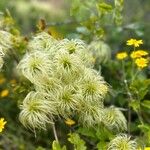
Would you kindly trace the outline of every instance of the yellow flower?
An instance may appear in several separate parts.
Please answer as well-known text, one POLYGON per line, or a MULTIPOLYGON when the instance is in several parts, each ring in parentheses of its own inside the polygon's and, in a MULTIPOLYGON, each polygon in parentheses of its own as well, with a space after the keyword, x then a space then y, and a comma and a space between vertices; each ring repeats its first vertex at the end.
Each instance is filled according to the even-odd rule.
POLYGON ((143 50, 136 50, 138 51, 133 51, 130 56, 132 56, 130 57, 134 59, 137 58, 148 55, 148 52, 147 52, 143 50))
POLYGON ((0 85, 4 83, 6 80, 5 78, 0 78, 0 85))
MULTIPOLYGON (((150 150, 150 147, 145 147, 144 150, 150 150)), ((143 150, 141 148, 137 150, 143 150)))
POLYGON ((130 45, 128 46, 134 45, 134 47, 139 47, 140 44, 143 44, 143 41, 141 40, 131 39, 127 41, 127 45, 130 45))
POLYGON ((11 85, 12 84, 16 84, 17 81, 15 79, 11 79, 13 80, 10 80, 11 85))
POLYGON ((75 123, 75 121, 71 119, 67 118, 69 119, 65 120, 65 123, 70 126, 74 125, 75 123))
POLYGON ((135 63, 138 67, 142 69, 143 68, 147 66, 148 64, 148 60, 144 58, 137 58, 135 61, 135 63))
POLYGON ((120 60, 124 59, 128 56, 126 52, 121 52, 117 54, 116 57, 116 58, 120 60))
POLYGON ((2 132, 6 123, 8 122, 4 121, 4 118, 0 118, 0 132, 2 132))
POLYGON ((13 86, 15 86, 17 82, 15 79, 11 79, 13 80, 10 80, 10 84, 13 86))
POLYGON ((0 94, 1 97, 5 97, 8 96, 9 92, 6 88, 5 90, 3 90, 0 94))

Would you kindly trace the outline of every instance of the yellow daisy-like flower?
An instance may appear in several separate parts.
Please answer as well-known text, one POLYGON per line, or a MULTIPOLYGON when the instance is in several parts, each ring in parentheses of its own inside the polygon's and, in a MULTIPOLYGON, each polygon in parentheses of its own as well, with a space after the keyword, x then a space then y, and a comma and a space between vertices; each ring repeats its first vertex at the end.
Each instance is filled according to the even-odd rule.
POLYGON ((8 122, 4 121, 4 118, 0 118, 0 132, 2 132, 6 123, 8 122))
POLYGON ((132 45, 135 47, 139 47, 140 44, 143 44, 143 41, 141 40, 131 39, 127 41, 127 45, 131 46, 132 45))
POLYGON ((71 126, 75 124, 75 121, 71 119, 68 118, 65 122, 67 125, 71 126))
MULTIPOLYGON (((145 147, 144 150, 150 150, 150 147, 145 147)), ((143 150, 141 148, 137 150, 143 150)))
POLYGON ((0 78, 0 85, 4 83, 6 80, 5 78, 0 78))
POLYGON ((142 69, 143 68, 147 66, 148 66, 148 60, 144 58, 137 58, 135 61, 135 63, 138 67, 142 69))
POLYGON ((17 81, 15 79, 11 79, 13 80, 10 80, 11 85, 12 84, 16 84, 17 81))
POLYGON ((121 53, 117 53, 116 58, 119 60, 125 59, 128 55, 126 52, 119 52, 121 53))
POLYGON ((2 97, 4 97, 8 96, 9 92, 10 91, 6 89, 4 90, 0 93, 1 98, 2 97))
POLYGON ((136 50, 138 51, 133 51, 130 56, 131 56, 131 58, 135 59, 136 58, 140 58, 140 57, 148 55, 148 52, 147 52, 143 50, 136 50))

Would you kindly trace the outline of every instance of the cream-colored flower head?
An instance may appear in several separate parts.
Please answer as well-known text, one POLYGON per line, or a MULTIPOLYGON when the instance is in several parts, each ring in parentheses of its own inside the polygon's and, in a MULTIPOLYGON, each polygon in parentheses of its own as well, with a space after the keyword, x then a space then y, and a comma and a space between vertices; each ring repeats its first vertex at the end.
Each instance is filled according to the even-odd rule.
POLYGON ((3 48, 4 47, 0 46, 0 57, 4 57, 5 55, 4 50, 3 52, 3 48))
POLYGON ((83 70, 82 68, 84 67, 83 64, 83 63, 78 56, 72 54, 71 56, 68 52, 61 50, 63 51, 59 51, 54 58, 54 64, 57 76, 59 77, 57 78, 62 78, 63 82, 72 82, 78 78, 82 74, 83 70))
POLYGON ((101 75, 97 72, 92 69, 84 69, 84 75, 85 76, 81 77, 81 84, 79 85, 80 87, 81 92, 85 100, 89 101, 93 101, 97 102, 102 101, 106 94, 107 94, 108 90, 108 86, 101 75))
POLYGON ((61 84, 61 80, 57 78, 56 78, 55 74, 51 74, 48 76, 49 75, 45 76, 47 75, 39 77, 37 82, 34 84, 36 84, 35 87, 36 90, 42 92, 42 93, 46 93, 52 95, 50 94, 54 92, 59 89, 57 88, 60 88, 61 84))
POLYGON ((4 62, 2 57, 0 57, 0 70, 3 66, 4 62))
POLYGON ((49 55, 46 53, 38 51, 33 51, 35 52, 27 53, 24 57, 20 62, 18 65, 18 69, 22 72, 23 75, 33 83, 39 82, 38 81, 41 77, 42 76, 47 76, 48 73, 51 72, 52 68, 52 64, 50 58, 49 60, 49 55))
POLYGON ((53 123, 53 119, 52 121, 53 115, 57 114, 56 110, 56 106, 54 101, 53 100, 48 98, 47 95, 45 95, 41 93, 32 91, 32 92, 29 93, 24 100, 22 105, 21 106, 21 111, 19 117, 19 118, 21 122, 24 126, 32 129, 39 128, 46 129, 46 124, 49 123, 53 123))
POLYGON ((38 51, 36 50, 43 51, 48 51, 50 54, 54 49, 51 48, 57 43, 57 39, 56 41, 52 36, 45 32, 40 32, 42 33, 39 33, 33 37, 31 41, 30 41, 28 45, 28 49, 31 51, 38 51))
POLYGON ((69 39, 64 39, 60 41, 58 45, 58 49, 64 49, 70 53, 68 54, 74 54, 72 53, 79 54, 81 53, 82 50, 82 52, 85 51, 86 47, 86 44, 81 40, 77 39, 67 40, 69 39))
POLYGON ((59 90, 58 88, 57 93, 54 93, 55 97, 55 101, 57 104, 57 108, 60 115, 66 118, 67 118, 71 115, 76 111, 78 110, 82 97, 82 95, 78 94, 78 92, 72 85, 68 85, 66 86, 62 86, 59 90))
POLYGON ((4 54, 8 51, 8 49, 12 48, 13 44, 13 35, 11 33, 4 31, 0 30, 0 45, 2 50, 4 54))
POLYGON ((7 51, 13 47, 13 41, 12 43, 13 35, 8 32, 0 30, 0 70, 2 68, 4 61, 3 62, 3 57, 6 55, 7 51))
POLYGON ((99 40, 95 40, 91 42, 88 47, 89 51, 91 52, 97 63, 106 63, 111 57, 111 50, 109 46, 104 42, 99 40))
POLYGON ((96 125, 101 124, 101 123, 103 116, 103 104, 101 103, 100 105, 96 104, 93 103, 93 104, 86 102, 82 102, 82 103, 79 110, 78 109, 79 115, 78 114, 79 118, 79 123, 86 127, 94 127, 96 125))
POLYGON ((120 130, 124 131, 122 130, 127 130, 127 123, 126 119, 123 114, 119 109, 120 108, 116 108, 112 106, 108 108, 105 108, 104 110, 103 123, 110 129, 117 129, 118 131, 120 130))
POLYGON ((125 134, 121 134, 119 135, 118 135, 109 143, 108 148, 107 150, 137 150, 137 144, 135 140, 131 140, 130 137, 125 134))
POLYGON ((66 51, 70 54, 74 54, 78 56, 84 63, 84 65, 88 66, 93 64, 92 63, 91 59, 92 61, 91 57, 92 59, 92 54, 87 51, 87 46, 82 40, 78 39, 71 39, 73 40, 63 39, 65 40, 60 40, 62 41, 58 42, 57 47, 59 50, 63 50, 62 49, 66 51))

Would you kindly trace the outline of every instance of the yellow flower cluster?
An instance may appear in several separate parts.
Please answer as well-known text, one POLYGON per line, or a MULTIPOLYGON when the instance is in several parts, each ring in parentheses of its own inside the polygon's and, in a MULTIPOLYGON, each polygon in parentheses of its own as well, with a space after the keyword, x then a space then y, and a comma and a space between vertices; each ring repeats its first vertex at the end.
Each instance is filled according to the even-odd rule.
POLYGON ((139 47, 139 45, 143 44, 143 41, 141 40, 131 39, 127 41, 127 45, 131 46, 132 45, 135 47, 139 47))
POLYGON ((120 60, 124 59, 128 56, 126 52, 119 52, 121 53, 117 53, 116 57, 119 61, 120 60))
POLYGON ((8 122, 4 121, 4 118, 0 118, 0 132, 2 132, 4 128, 6 123, 8 122))
MULTIPOLYGON (((130 55, 130 56, 133 60, 135 64, 136 64, 139 69, 143 69, 143 68, 148 66, 149 60, 145 57, 147 57, 149 53, 147 51, 143 50, 136 50, 136 51, 134 50, 130 55)), ((143 44, 143 41, 141 40, 131 39, 127 41, 127 45, 133 45, 135 47, 139 47, 140 44, 143 44)), ((117 53, 116 57, 118 60, 122 60, 126 58, 128 55, 126 52, 119 52, 121 53, 117 53)))

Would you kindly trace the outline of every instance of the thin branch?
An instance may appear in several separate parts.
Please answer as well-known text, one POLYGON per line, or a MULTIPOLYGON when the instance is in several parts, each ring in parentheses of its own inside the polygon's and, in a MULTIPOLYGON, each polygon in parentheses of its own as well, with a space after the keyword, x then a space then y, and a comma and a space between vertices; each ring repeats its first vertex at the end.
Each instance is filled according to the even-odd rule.
POLYGON ((53 131, 54 135, 56 141, 59 142, 56 130, 55 125, 56 124, 52 124, 53 131))

